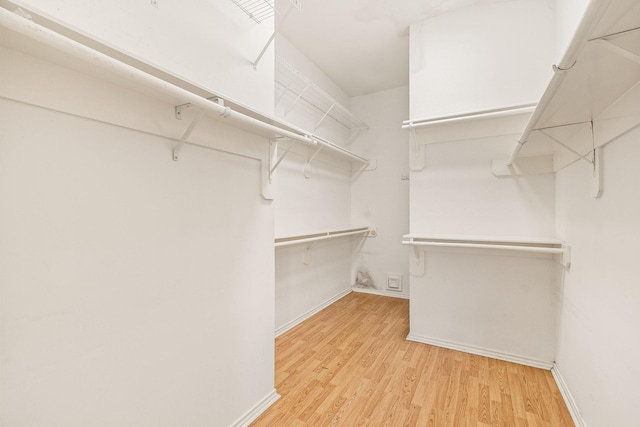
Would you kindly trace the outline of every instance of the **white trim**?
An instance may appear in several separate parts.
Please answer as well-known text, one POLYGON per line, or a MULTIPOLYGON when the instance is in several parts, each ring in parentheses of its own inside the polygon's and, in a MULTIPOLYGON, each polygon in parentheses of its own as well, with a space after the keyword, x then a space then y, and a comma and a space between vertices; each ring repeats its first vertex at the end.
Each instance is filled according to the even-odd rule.
POLYGON ((578 406, 560 372, 558 366, 554 362, 551 372, 567 407, 574 423, 576 427, 587 427, 586 423, 582 417, 578 406))
POLYGON ((554 362, 535 359, 494 350, 460 343, 417 335, 410 332, 406 339, 412 341, 469 353, 528 366, 549 370, 554 366, 554 362))
POLYGON ((409 295, 395 291, 388 291, 375 289, 363 288, 353 287, 352 290, 353 292, 370 294, 382 296, 398 298, 405 299, 409 299, 409 295))
POLYGON ((254 421, 274 403, 281 397, 274 388, 270 393, 229 427, 247 427, 254 421))
POLYGON ((296 318, 288 322, 284 325, 280 327, 275 330, 275 337, 279 336, 301 323, 322 310, 353 291, 349 288, 332 297, 324 302, 296 318))

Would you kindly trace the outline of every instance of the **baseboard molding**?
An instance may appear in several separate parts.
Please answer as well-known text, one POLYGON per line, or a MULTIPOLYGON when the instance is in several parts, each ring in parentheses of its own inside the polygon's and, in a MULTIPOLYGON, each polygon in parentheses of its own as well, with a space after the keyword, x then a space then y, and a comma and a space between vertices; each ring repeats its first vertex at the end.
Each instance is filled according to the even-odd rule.
POLYGON ((281 397, 275 389, 271 392, 250 410, 246 413, 229 427, 247 427, 274 403, 281 397))
POLYGON ((309 318, 348 294, 352 292, 350 288, 343 291, 310 310, 280 327, 275 330, 275 336, 277 337, 291 329, 309 318))
POLYGON ((554 365, 554 362, 533 359, 517 355, 480 347, 473 346, 462 344, 456 342, 427 337, 409 333, 407 340, 436 346, 464 352, 492 358, 542 369, 551 370, 554 365))
POLYGON ((354 292, 371 294, 375 295, 391 297, 405 299, 409 299, 409 295, 404 294, 399 292, 374 289, 364 288, 353 287, 352 290, 354 292))
POLYGON ((551 372, 562 396, 565 403, 569 411, 573 421, 576 427, 587 427, 586 423, 582 417, 579 409, 576 402, 571 393, 559 370, 557 365, 554 363, 551 372))

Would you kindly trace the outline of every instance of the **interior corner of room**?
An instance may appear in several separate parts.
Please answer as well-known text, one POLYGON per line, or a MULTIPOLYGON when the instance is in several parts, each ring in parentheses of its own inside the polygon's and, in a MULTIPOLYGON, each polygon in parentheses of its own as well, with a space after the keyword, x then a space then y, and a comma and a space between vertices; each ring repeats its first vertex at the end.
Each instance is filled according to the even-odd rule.
POLYGON ((280 398, 274 382, 275 340, 352 292, 409 300, 409 341, 551 370, 576 426, 636 426, 640 347, 640 291, 635 261, 640 230, 640 173, 634 163, 640 158, 640 2, 633 0, 461 0, 457 2, 272 0, 166 1, 0 0, 0 425, 103 426, 249 425, 280 398))

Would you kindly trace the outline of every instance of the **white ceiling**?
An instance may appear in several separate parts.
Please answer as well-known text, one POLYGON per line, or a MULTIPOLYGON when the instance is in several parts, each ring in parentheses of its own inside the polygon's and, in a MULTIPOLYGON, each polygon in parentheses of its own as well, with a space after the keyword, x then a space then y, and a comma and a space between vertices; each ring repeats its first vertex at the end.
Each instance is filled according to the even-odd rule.
POLYGON ((300 0, 302 5, 300 14, 294 9, 289 14, 290 0, 276 0, 276 7, 280 14, 276 19, 276 29, 323 71, 350 96, 362 95, 409 84, 409 25, 444 13, 482 3, 488 3, 506 0, 300 0))

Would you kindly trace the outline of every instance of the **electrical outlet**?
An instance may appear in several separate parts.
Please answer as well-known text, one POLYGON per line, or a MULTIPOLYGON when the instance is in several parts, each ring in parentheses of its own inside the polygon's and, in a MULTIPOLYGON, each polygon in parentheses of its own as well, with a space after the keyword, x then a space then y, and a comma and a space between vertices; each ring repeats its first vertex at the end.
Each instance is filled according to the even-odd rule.
POLYGON ((157 8, 159 7, 159 0, 151 0, 151 5, 157 8))

